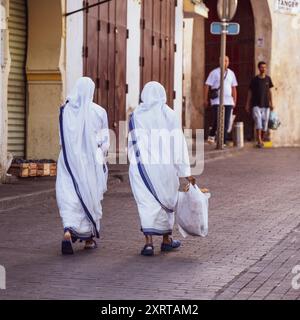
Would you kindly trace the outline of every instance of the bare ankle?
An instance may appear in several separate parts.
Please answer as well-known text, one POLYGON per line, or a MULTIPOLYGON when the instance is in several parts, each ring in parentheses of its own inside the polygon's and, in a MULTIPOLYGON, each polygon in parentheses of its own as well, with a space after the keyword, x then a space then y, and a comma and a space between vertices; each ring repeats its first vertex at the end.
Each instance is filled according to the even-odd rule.
POLYGON ((172 243, 171 242, 170 236, 168 234, 167 236, 163 236, 163 243, 168 244, 172 243))
POLYGON ((152 236, 145 236, 145 241, 146 245, 152 245, 153 243, 152 236))
POLYGON ((64 240, 69 241, 71 240, 71 233, 68 231, 64 233, 64 240))

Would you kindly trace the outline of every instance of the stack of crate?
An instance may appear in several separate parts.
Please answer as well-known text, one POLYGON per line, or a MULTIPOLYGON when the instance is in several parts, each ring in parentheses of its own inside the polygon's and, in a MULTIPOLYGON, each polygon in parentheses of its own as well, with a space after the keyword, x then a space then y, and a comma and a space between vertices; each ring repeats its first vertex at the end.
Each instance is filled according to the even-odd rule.
POLYGON ((12 164, 8 172, 9 174, 23 178, 34 177, 56 176, 57 170, 57 164, 53 161, 24 161, 20 160, 22 161, 17 161, 12 164))
POLYGON ((57 168, 57 164, 55 163, 38 163, 37 166, 37 176, 41 177, 48 176, 56 176, 57 168))
POLYGON ((8 172, 10 174, 14 176, 17 176, 23 178, 29 177, 29 163, 22 163, 20 164, 12 164, 8 172))

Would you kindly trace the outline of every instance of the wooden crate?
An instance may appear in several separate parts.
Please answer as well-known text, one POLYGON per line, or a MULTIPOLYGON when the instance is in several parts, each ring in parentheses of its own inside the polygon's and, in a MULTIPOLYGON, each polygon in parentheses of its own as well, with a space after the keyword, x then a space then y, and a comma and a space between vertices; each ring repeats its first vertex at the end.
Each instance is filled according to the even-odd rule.
POLYGON ((20 164, 12 164, 8 172, 8 173, 22 178, 33 177, 35 177, 56 176, 57 172, 57 164, 55 163, 24 163, 20 164))
POLYGON ((37 166, 37 176, 42 177, 46 176, 50 176, 50 170, 51 164, 47 163, 38 163, 37 166))
POLYGON ((57 174, 57 164, 55 163, 51 163, 50 166, 50 176, 56 176, 57 174))
POLYGON ((29 163, 29 177, 36 177, 37 175, 37 163, 29 163))
POLYGON ((29 176, 29 164, 27 163, 23 163, 21 164, 12 164, 8 172, 9 174, 20 177, 25 178, 29 176))

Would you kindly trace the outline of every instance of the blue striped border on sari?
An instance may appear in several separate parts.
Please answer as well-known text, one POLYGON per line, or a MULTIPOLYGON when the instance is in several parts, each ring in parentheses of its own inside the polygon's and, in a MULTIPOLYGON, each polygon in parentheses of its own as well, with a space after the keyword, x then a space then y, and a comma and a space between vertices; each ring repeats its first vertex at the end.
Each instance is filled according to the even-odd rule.
POLYGON ((83 208, 86 215, 89 221, 92 223, 96 237, 98 238, 100 237, 99 233, 97 229, 96 223, 84 202, 80 192, 78 184, 73 174, 68 161, 64 137, 63 120, 63 116, 65 105, 60 108, 60 114, 59 118, 60 130, 62 146, 63 156, 64 156, 64 160, 67 170, 68 171, 70 175, 77 195, 83 208))
POLYGON ((135 129, 134 116, 135 115, 131 114, 129 120, 129 131, 132 137, 132 142, 136 159, 138 167, 139 172, 143 181, 147 188, 156 200, 164 210, 168 213, 172 213, 175 211, 172 209, 170 209, 164 205, 163 205, 158 196, 153 185, 147 172, 140 158, 141 154, 137 144, 137 138, 135 134, 135 129))

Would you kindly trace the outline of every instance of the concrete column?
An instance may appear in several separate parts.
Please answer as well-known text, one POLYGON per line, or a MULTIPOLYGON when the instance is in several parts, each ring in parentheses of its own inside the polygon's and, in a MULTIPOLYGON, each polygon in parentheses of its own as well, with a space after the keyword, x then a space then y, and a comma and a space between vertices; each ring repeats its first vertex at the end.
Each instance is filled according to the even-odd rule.
POLYGON ((198 15, 193 15, 185 19, 184 40, 184 94, 186 103, 185 122, 186 128, 193 129, 204 129, 204 105, 203 88, 205 80, 205 18, 198 15))
POLYGON ((64 90, 65 78, 65 28, 63 15, 65 12, 65 0, 28 0, 28 49, 27 68, 28 94, 27 131, 27 158, 51 158, 56 159, 59 152, 58 123, 59 107, 63 102, 65 94, 64 90))

